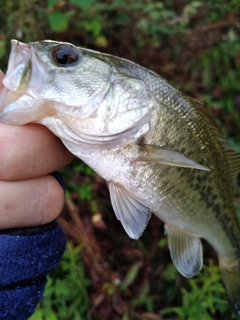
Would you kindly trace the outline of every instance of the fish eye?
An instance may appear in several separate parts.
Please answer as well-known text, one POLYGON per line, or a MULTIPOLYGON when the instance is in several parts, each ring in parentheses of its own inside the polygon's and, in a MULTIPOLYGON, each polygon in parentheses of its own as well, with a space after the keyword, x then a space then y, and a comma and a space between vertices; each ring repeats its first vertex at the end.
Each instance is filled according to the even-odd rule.
POLYGON ((80 57, 79 51, 74 47, 67 44, 65 44, 57 46, 53 48, 52 47, 51 54, 54 61, 58 66, 67 67, 74 66, 78 61, 80 57))

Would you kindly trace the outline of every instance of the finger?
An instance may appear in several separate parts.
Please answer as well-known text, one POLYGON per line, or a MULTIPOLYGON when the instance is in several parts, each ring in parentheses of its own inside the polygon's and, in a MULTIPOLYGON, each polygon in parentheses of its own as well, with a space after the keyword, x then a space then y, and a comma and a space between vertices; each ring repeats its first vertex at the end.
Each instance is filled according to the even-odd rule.
POLYGON ((64 192, 58 181, 50 175, 42 177, 28 180, 14 182, 10 181, 1 181, 0 184, 0 229, 18 228, 42 225, 48 223, 58 217, 62 210, 64 202, 64 192))
POLYGON ((41 125, 33 124, 22 126, 11 126, 0 123, 0 180, 17 180, 28 179, 41 176, 57 170, 67 164, 73 159, 73 155, 68 151, 62 143, 61 140, 51 133, 48 129, 41 125))

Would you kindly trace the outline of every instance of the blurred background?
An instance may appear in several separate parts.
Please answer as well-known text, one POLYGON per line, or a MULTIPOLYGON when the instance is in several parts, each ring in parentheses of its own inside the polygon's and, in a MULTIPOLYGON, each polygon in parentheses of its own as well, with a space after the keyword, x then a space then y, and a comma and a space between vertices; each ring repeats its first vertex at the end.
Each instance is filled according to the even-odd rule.
MULTIPOLYGON (((0 57, 2 70, 6 71, 11 38, 26 42, 48 39, 70 42, 76 45, 127 58, 156 72, 184 93, 204 102, 221 127, 230 146, 240 151, 240 0, 167 0, 163 1, 145 0, 70 0, 66 1, 54 0, 1 0, 0 9, 0 57)), ((80 160, 76 160, 62 171, 67 187, 66 204, 62 215, 59 220, 65 230, 69 240, 67 250, 60 266, 51 273, 45 293, 45 297, 31 320, 147 320, 155 319, 208 320, 235 319, 230 310, 222 287, 215 252, 204 242, 204 268, 196 278, 188 280, 179 275, 171 262, 162 223, 153 216, 141 239, 136 241, 129 239, 113 212, 105 182, 80 160)), ((236 182, 235 191, 235 202, 239 212, 239 187, 236 182)))

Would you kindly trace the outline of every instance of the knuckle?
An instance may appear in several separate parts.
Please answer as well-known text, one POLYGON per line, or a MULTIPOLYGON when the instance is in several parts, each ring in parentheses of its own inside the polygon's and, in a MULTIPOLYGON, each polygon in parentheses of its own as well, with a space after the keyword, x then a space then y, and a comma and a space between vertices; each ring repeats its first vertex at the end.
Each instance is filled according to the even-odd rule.
POLYGON ((5 142, 1 142, 0 140, 0 146, 1 154, 0 158, 1 162, 0 171, 0 180, 11 180, 15 175, 15 173, 19 171, 19 148, 16 148, 15 145, 11 144, 7 141, 5 142))

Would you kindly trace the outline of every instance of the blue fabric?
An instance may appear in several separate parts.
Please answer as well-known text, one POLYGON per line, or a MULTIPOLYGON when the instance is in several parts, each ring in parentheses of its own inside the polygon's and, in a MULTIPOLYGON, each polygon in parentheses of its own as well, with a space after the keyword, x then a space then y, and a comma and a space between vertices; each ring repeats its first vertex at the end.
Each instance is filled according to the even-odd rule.
POLYGON ((61 174, 57 171, 53 172, 51 174, 59 183, 62 187, 65 193, 65 185, 64 180, 61 174))
POLYGON ((42 299, 44 289, 46 282, 46 274, 51 270, 57 266, 65 250, 66 240, 63 229, 55 221, 47 225, 39 227, 13 230, 5 230, 0 232, 0 319, 9 320, 26 320, 33 314, 38 303, 42 299))

